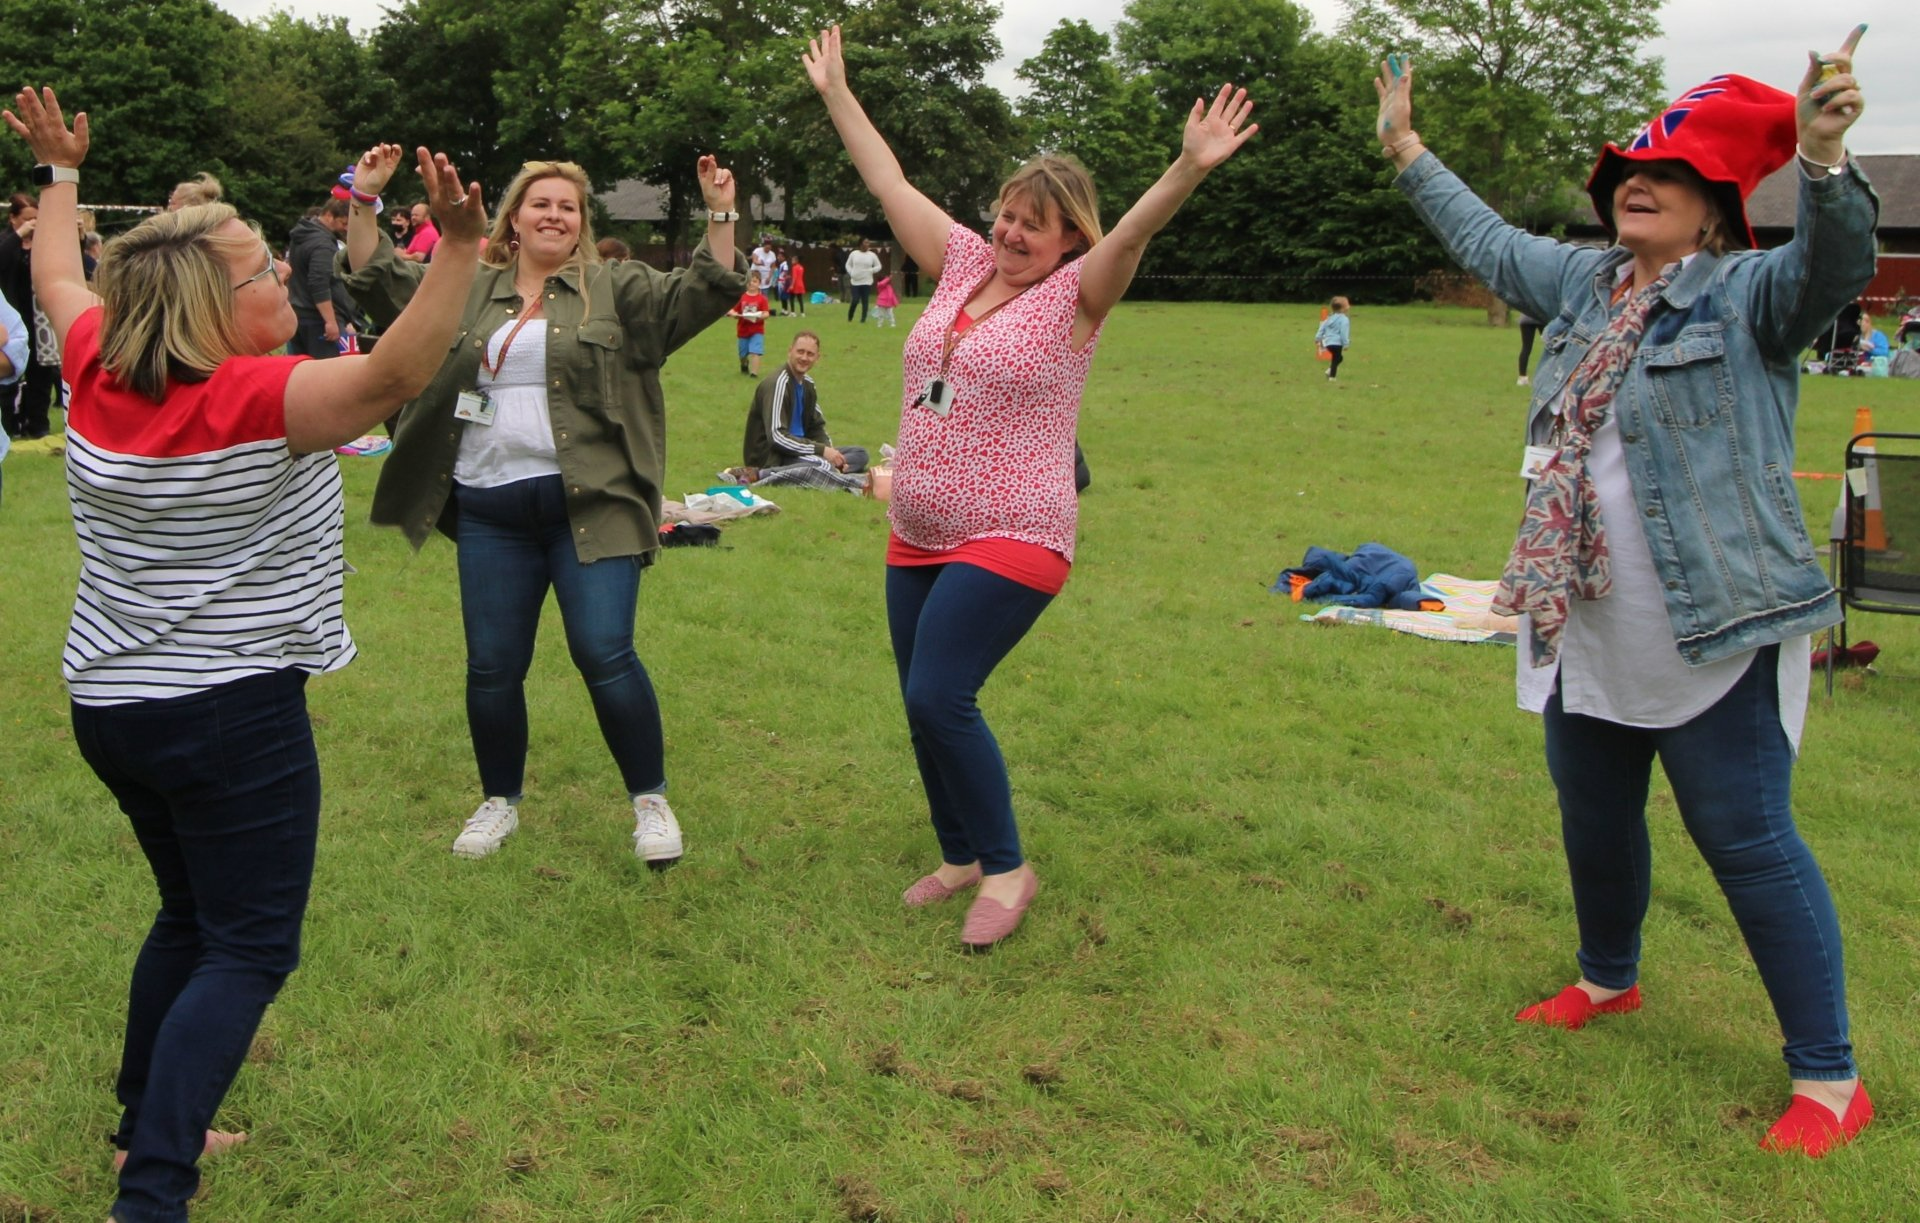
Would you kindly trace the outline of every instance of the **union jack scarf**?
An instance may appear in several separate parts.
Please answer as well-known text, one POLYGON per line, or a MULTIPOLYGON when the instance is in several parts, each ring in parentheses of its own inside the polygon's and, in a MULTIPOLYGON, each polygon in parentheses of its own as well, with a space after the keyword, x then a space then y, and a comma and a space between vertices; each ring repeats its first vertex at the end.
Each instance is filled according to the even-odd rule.
POLYGON ((1587 471, 1592 435, 1602 426, 1641 339, 1651 305, 1681 268, 1678 263, 1667 266, 1656 280, 1628 300, 1623 310, 1612 318, 1571 377, 1558 405, 1558 425, 1564 432, 1558 452, 1531 485, 1523 518, 1492 607, 1500 614, 1529 616, 1531 657, 1536 668, 1556 661, 1571 599, 1598 600, 1611 591, 1611 564, 1598 498, 1587 471))

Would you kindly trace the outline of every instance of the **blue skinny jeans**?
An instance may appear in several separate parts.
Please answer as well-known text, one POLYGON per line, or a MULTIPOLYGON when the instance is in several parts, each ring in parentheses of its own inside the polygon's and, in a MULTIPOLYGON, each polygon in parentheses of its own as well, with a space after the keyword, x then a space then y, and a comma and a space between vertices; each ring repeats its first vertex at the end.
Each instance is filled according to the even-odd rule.
POLYGON ((1782 1027, 1784 1058, 1793 1078, 1834 1081, 1855 1077, 1846 1007, 1841 938, 1836 910, 1819 867, 1795 827, 1789 803, 1793 754, 1778 717, 1777 646, 1759 650, 1746 674, 1720 702, 1680 727, 1642 730, 1563 711, 1557 688, 1545 709, 1546 757, 1558 794, 1580 940, 1578 963, 1587 980, 1609 989, 1625 989, 1637 980, 1642 925, 1650 899, 1651 852, 1645 813, 1652 762, 1657 755, 1673 790, 1682 821, 1725 894, 1782 1027))
POLYGON ((576 556, 561 477, 552 474, 485 489, 455 485, 459 518, 457 554, 468 662, 466 698, 470 732, 484 794, 518 800, 523 793, 528 734, 524 681, 532 660, 539 621, 549 586, 556 596, 571 658, 586 682, 601 732, 631 796, 665 791, 663 732, 657 698, 633 642, 641 569, 638 557, 611 557, 583 565, 576 556))
POLYGON ((965 562, 928 566, 888 566, 886 581, 888 620, 913 748, 944 861, 957 866, 979 861, 985 874, 1001 874, 1017 869, 1023 861, 1005 761, 976 701, 978 692, 1000 661, 1017 645, 1052 600, 1052 596, 965 562))
POLYGON ((305 672, 288 670, 233 682, 193 695, 114 706, 71 706, 78 749, 126 813, 158 887, 160 908, 134 964, 116 1093, 124 1111, 112 1142, 127 1153, 112 1214, 117 1223, 181 1223, 200 1181, 197 1168, 206 1130, 239 1071, 266 1008, 299 961, 300 935, 312 874, 320 804, 319 768, 304 698, 305 672))

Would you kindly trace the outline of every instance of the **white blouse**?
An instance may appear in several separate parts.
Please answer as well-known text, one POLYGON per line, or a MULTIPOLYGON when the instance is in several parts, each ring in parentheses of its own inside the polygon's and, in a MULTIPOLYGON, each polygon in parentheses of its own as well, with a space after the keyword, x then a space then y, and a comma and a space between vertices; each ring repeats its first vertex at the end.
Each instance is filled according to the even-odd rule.
POLYGON ((505 321, 488 340, 485 366, 498 366, 498 372, 490 376, 484 366, 479 373, 478 386, 495 408, 491 426, 468 421, 461 437, 453 479, 468 487, 495 487, 541 476, 560 474, 546 391, 547 326, 540 320, 529 320, 514 338, 501 365, 501 347, 520 320, 505 321))
MULTIPOLYGON (((1527 625, 1520 626, 1517 668, 1518 705, 1529 712, 1542 712, 1558 678, 1564 711, 1632 727, 1667 728, 1681 725, 1705 712, 1728 693, 1745 674, 1757 651, 1749 651, 1696 667, 1686 664, 1675 645, 1658 575, 1640 523, 1616 419, 1611 414, 1593 436, 1587 471, 1596 491, 1612 563, 1612 588, 1609 596, 1595 601, 1571 600, 1558 661, 1539 668, 1531 667, 1527 625)), ((1780 642, 1778 661, 1779 716, 1783 730, 1797 755, 1803 729, 1810 682, 1810 636, 1802 635, 1780 642)))

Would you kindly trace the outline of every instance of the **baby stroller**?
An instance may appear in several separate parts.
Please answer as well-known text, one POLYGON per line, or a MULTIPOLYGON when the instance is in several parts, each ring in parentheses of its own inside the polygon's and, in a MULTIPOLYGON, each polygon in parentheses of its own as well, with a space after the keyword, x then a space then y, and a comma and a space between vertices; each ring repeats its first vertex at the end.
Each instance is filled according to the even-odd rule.
POLYGON ((1827 331, 1816 338, 1813 347, 1816 356, 1825 366, 1820 372, 1833 375, 1854 376, 1862 372, 1863 357, 1858 347, 1861 334, 1862 309, 1856 301, 1842 308, 1827 331))

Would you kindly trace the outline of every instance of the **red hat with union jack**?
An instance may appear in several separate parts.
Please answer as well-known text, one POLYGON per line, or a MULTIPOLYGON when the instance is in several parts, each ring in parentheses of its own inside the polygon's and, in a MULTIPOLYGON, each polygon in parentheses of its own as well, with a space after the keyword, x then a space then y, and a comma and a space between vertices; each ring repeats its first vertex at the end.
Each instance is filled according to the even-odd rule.
POLYGON ((1742 76, 1720 75, 1683 94, 1642 128, 1624 149, 1609 142, 1599 156, 1587 186, 1600 223, 1610 236, 1618 236, 1612 212, 1614 192, 1631 162, 1674 160, 1685 162, 1705 179, 1733 235, 1749 246, 1756 245, 1743 203, 1760 182, 1792 158, 1797 138, 1794 95, 1742 76))

